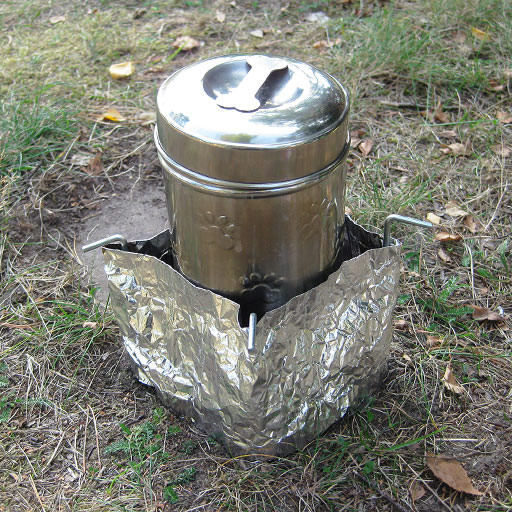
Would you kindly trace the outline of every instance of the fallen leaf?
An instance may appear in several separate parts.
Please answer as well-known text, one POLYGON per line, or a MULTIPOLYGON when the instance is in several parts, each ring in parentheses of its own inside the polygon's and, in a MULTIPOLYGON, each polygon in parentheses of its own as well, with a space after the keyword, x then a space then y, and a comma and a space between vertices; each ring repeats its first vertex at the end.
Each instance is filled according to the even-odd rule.
POLYGON ((432 212, 430 212, 426 215, 426 219, 433 224, 438 225, 440 224, 442 220, 439 216, 432 212))
POLYGON ((400 319, 395 322, 394 323, 394 328, 398 330, 404 330, 404 331, 408 329, 408 325, 406 321, 404 319, 400 319))
POLYGON ((62 16, 55 16, 50 18, 49 20, 51 24, 56 24, 62 22, 64 22, 66 19, 66 17, 61 15, 62 16))
POLYGON ((506 157, 510 156, 511 152, 511 150, 509 147, 501 145, 496 145, 491 147, 491 148, 495 153, 498 156, 506 158, 506 157))
POLYGON ((434 475, 441 481, 457 491, 479 496, 484 494, 483 493, 474 488, 472 483, 467 473, 458 461, 453 458, 441 455, 437 456, 427 452, 426 457, 426 463, 434 475))
POLYGON ((485 321, 496 322, 505 321, 504 317, 495 312, 494 312, 487 308, 474 305, 470 305, 471 308, 473 308, 472 318, 477 321, 485 321))
POLYGON ((172 47, 179 49, 182 51, 190 51, 204 45, 205 44, 200 41, 189 36, 186 35, 178 37, 172 44, 172 47))
POLYGON ((449 121, 449 117, 447 113, 442 110, 442 105, 440 101, 437 105, 436 109, 434 110, 433 115, 434 120, 435 120, 441 123, 448 123, 449 121))
POLYGON ((146 9, 144 8, 139 8, 135 10, 133 15, 132 16, 133 19, 139 19, 143 17, 146 13, 146 9))
POLYGON ((460 31, 459 31, 454 35, 453 40, 455 42, 461 44, 465 42, 466 40, 466 35, 464 32, 460 31))
POLYGON ((502 123, 507 124, 512 123, 512 115, 503 111, 499 111, 496 115, 497 119, 502 123))
POLYGON ((368 156, 371 151, 373 147, 373 140, 368 138, 364 140, 358 145, 359 152, 360 151, 363 156, 368 156))
POLYGON ((126 121, 126 117, 125 119, 116 108, 110 108, 95 119, 98 121, 104 121, 121 122, 126 121))
POLYGON ((87 165, 88 166, 83 167, 83 170, 88 174, 93 176, 97 176, 101 174, 103 171, 103 164, 101 158, 101 153, 97 153, 93 158, 91 158, 87 165))
POLYGON ((80 167, 88 165, 89 161, 94 156, 88 153, 78 153, 71 156, 71 163, 74 165, 80 166, 80 167))
POLYGON ((335 41, 331 41, 323 40, 317 41, 311 46, 316 49, 325 49, 332 48, 341 44, 341 38, 337 38, 335 41))
POLYGON ((429 335, 428 335, 426 339, 427 344, 429 347, 430 348, 434 348, 439 346, 442 345, 443 340, 441 338, 429 335))
POLYGON ((354 136, 351 136, 350 145, 351 148, 355 148, 361 143, 362 139, 359 138, 354 136))
POLYGON ((412 367, 414 366, 412 358, 407 354, 403 352, 402 357, 407 363, 409 367, 410 366, 412 367))
POLYGON ((129 61, 112 64, 109 68, 109 73, 113 79, 121 79, 126 78, 130 76, 134 73, 135 69, 133 62, 129 61))
POLYGON ((458 156, 468 156, 471 152, 470 146, 468 143, 464 144, 460 143, 451 143, 453 144, 445 145, 443 144, 440 150, 443 154, 458 156))
POLYGON ((153 123, 157 122, 156 121, 156 112, 142 112, 137 116, 140 121, 142 121, 142 124, 145 125, 153 123))
POLYGON ((421 499, 426 493, 426 491, 424 487, 419 482, 415 481, 414 481, 411 485, 409 489, 411 499, 413 503, 419 499, 421 499))
POLYGON ((454 201, 449 201, 445 206, 445 213, 453 217, 464 216, 468 215, 468 213, 460 208, 454 201))
POLYGON ((457 394, 464 394, 464 388, 459 385, 451 369, 451 365, 448 364, 445 371, 443 378, 441 379, 444 385, 448 390, 453 392, 457 394))
POLYGON ((439 133, 440 138, 441 137, 448 138, 453 138, 457 137, 457 133, 453 130, 445 130, 439 133))
POLYGON ((442 242, 454 242, 462 240, 462 236, 458 234, 454 234, 446 232, 440 232, 435 235, 435 240, 442 242))
POLYGON ((476 27, 471 27, 471 31, 474 37, 482 41, 489 41, 491 37, 490 34, 476 27))
POLYGON ((500 92, 504 90, 506 85, 502 84, 501 84, 497 81, 493 79, 489 79, 486 89, 495 92, 500 92))
POLYGON ((87 321, 83 323, 82 327, 85 328, 96 328, 98 324, 95 322, 94 322, 87 321))
POLYGON ((305 18, 307 22, 317 23, 322 25, 327 23, 330 19, 325 13, 321 12, 312 12, 307 14, 305 18))
POLYGON ((215 15, 216 20, 220 23, 222 23, 225 21, 226 17, 225 13, 219 10, 216 11, 216 17, 215 15))
POLYGON ((263 38, 264 36, 264 34, 262 30, 261 29, 257 29, 250 32, 250 35, 256 38, 263 38))
POLYGON ((464 219, 464 224, 467 229, 472 233, 475 234, 478 230, 478 223, 472 215, 467 215, 464 219))
POLYGON ((438 252, 438 257, 443 261, 447 263, 451 262, 452 260, 452 259, 449 254, 445 252, 443 248, 441 247, 438 252))

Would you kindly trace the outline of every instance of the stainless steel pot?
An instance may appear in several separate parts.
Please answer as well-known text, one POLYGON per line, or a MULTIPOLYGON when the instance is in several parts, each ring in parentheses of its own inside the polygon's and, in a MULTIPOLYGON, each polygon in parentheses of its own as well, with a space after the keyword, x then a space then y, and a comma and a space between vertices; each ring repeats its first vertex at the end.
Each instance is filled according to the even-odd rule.
POLYGON ((336 261, 340 231, 344 228, 345 162, 349 144, 348 123, 349 97, 345 88, 331 76, 307 64, 294 60, 261 55, 230 55, 201 61, 175 73, 164 82, 158 93, 155 139, 164 174, 167 201, 177 267, 181 273, 193 282, 234 300, 242 305, 242 322, 246 323, 249 312, 256 312, 259 316, 323 281, 336 261))

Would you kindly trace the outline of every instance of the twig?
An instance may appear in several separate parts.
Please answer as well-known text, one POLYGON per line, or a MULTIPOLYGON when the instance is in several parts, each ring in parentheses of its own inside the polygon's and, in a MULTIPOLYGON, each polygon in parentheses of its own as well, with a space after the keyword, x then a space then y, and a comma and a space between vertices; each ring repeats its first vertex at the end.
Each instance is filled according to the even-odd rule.
POLYGON ((29 474, 29 478, 35 495, 40 505, 43 512, 47 511, 46 510, 44 506, 43 502, 38 492, 33 479, 31 474, 30 476, 29 474))
POLYGON ((362 480, 370 487, 380 494, 384 498, 401 512, 410 512, 414 510, 410 507, 406 508, 399 503, 386 492, 378 488, 374 483, 370 481, 358 472, 354 471, 355 475, 362 480))
POLYGON ((98 460, 99 467, 100 471, 102 469, 102 465, 100 452, 99 443, 99 438, 98 433, 96 420, 95 416, 94 411, 90 405, 88 406, 91 410, 93 421, 96 439, 96 445, 98 460))

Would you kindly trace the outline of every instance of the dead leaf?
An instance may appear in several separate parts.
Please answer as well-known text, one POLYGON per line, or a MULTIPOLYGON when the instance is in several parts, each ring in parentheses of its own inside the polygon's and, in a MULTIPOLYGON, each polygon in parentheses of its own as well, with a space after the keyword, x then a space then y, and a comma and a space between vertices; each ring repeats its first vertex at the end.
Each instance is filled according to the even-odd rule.
POLYGON ((453 130, 445 130, 439 133, 440 138, 441 137, 448 138, 453 138, 457 137, 457 133, 453 130))
POLYGON ((506 85, 502 84, 501 84, 497 81, 493 79, 489 79, 488 82, 486 89, 495 92, 500 92, 504 90, 506 85))
POLYGON ((454 234, 446 232, 440 232, 435 235, 435 240, 442 242, 454 242, 462 240, 462 236, 458 234, 454 234))
POLYGON ((146 9, 144 8, 139 8, 135 10, 132 16, 132 20, 133 18, 134 20, 142 18, 146 13, 146 9))
POLYGON ((464 217, 468 215, 468 213, 460 208, 454 201, 449 201, 445 206, 445 213, 453 217, 463 216, 464 217))
POLYGON ((88 153, 78 153, 71 156, 71 163, 78 166, 82 167, 88 165, 88 164, 92 157, 92 155, 88 153))
POLYGON ((157 122, 156 121, 156 112, 142 112, 137 116, 140 121, 142 121, 142 125, 146 125, 157 122))
POLYGON ((122 62, 114 64, 109 67, 109 73, 113 79, 121 79, 126 78, 130 76, 134 73, 135 69, 133 62, 129 61, 125 61, 127 62, 122 62))
POLYGON ((441 338, 429 335, 428 335, 426 339, 427 344, 431 349, 442 345, 443 341, 441 338))
POLYGON ((172 44, 172 47, 179 49, 182 51, 190 51, 204 45, 204 43, 200 41, 189 36, 186 35, 178 37, 172 44))
POLYGON ((55 24, 66 21, 66 17, 61 15, 62 16, 55 16, 50 18, 49 20, 51 24, 55 24))
POLYGON ((216 11, 216 17, 215 15, 216 20, 220 23, 222 23, 225 21, 226 17, 225 13, 219 10, 216 11))
POLYGON ((474 305, 470 305, 471 308, 473 308, 472 318, 477 321, 481 321, 500 322, 505 320, 504 317, 495 312, 492 311, 487 308, 474 305))
POLYGON ((358 145, 358 148, 361 153, 365 157, 369 155, 373 147, 373 140, 368 138, 364 140, 358 145))
POLYGON ((469 141, 465 144, 459 143, 454 143, 447 145, 443 144, 440 150, 443 154, 458 156, 468 156, 471 152, 469 141))
POLYGON ((406 361, 408 366, 413 367, 414 367, 414 364, 412 359, 408 354, 404 353, 402 354, 402 358, 406 361))
POLYGON ((360 129, 355 130, 350 133, 351 137, 350 146, 351 148, 355 148, 361 143, 362 139, 366 133, 365 130, 360 128, 360 129))
POLYGON ((449 254, 445 252, 443 248, 441 247, 438 252, 438 257, 443 261, 447 263, 451 262, 452 260, 452 259, 449 254))
POLYGON ((464 394, 464 388, 459 385, 451 369, 451 365, 448 364, 445 371, 443 378, 441 379, 444 385, 448 390, 453 392, 457 394, 464 394))
POLYGON ((103 121, 122 122, 127 120, 123 117, 117 109, 113 108, 109 108, 108 110, 96 118, 96 121, 103 121))
POLYGON ((466 40, 466 35, 464 32, 460 31, 456 32, 453 38, 453 41, 459 44, 463 44, 466 40))
POLYGON ((499 111, 496 115, 497 118, 501 123, 506 124, 512 123, 512 115, 509 113, 503 111, 499 111))
POLYGON ((441 123, 448 123, 450 119, 449 118, 448 114, 442 110, 442 106, 441 102, 438 102, 437 106, 433 113, 433 119, 441 123))
POLYGON ((491 148, 495 153, 496 155, 505 158, 511 155, 511 150, 509 147, 501 145, 496 145, 491 147, 491 148))
POLYGON ((473 36, 478 39, 482 41, 489 41, 491 38, 490 34, 476 27, 471 27, 471 31, 473 36))
POLYGON ((341 44, 341 38, 338 38, 334 41, 330 41, 324 40, 316 41, 312 46, 313 48, 322 50, 323 49, 334 48, 332 47, 337 46, 341 44))
POLYGON ((97 176, 102 173, 104 168, 103 163, 101 159, 102 153, 97 153, 94 157, 90 159, 90 160, 86 166, 82 168, 86 173, 93 176, 97 176))
POLYGON ((94 322, 87 321, 83 323, 82 327, 85 328, 96 328, 98 324, 95 322, 94 322))
POLYGON ((404 331, 408 330, 408 324, 404 319, 400 319, 395 322, 394 323, 394 328, 398 330, 402 330, 404 331))
POLYGON ((484 494, 473 487, 473 485, 467 473, 458 461, 453 458, 441 455, 437 456, 427 452, 426 457, 426 463, 434 475, 441 481, 457 491, 479 496, 484 494))
POLYGON ((440 224, 442 220, 439 216, 432 212, 430 212, 426 215, 426 219, 433 224, 438 225, 440 224))
POLYGON ((264 36, 264 34, 262 30, 261 29, 257 29, 250 32, 250 35, 256 38, 263 38, 264 36))
POLYGON ((478 230, 478 223, 472 215, 467 215, 464 219, 464 224, 467 229, 473 234, 475 234, 478 230))
POLYGON ((409 489, 410 495, 413 503, 418 500, 422 498, 426 493, 426 492, 425 488, 421 485, 421 483, 414 481, 411 485, 409 489))
POLYGON ((322 25, 327 23, 330 19, 325 13, 318 11, 320 12, 311 12, 307 14, 305 18, 307 22, 317 23, 322 25))

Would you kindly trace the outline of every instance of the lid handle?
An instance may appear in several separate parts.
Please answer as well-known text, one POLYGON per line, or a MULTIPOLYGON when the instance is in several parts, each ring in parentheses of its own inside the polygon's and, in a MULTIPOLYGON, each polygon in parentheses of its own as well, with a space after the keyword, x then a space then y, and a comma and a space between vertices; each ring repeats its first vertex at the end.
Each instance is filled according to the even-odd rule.
POLYGON ((235 89, 228 93, 217 97, 217 104, 224 108, 233 108, 242 112, 251 112, 260 108, 262 102, 255 96, 267 80, 272 72, 287 69, 288 66, 285 60, 260 55, 249 57, 246 62, 252 67, 235 89))

